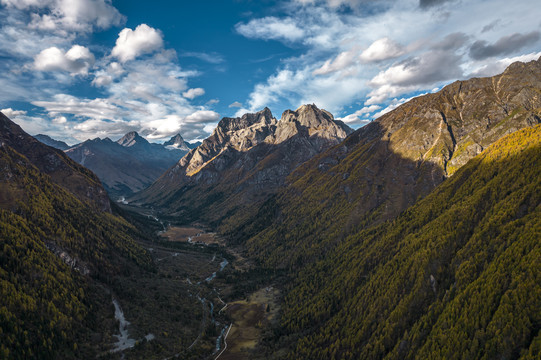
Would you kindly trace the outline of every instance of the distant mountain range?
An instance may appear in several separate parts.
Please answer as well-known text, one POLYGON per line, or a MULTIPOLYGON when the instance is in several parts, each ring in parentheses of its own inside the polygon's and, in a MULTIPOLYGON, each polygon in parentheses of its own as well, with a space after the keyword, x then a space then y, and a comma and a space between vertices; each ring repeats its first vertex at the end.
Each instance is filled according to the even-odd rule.
POLYGON ((212 135, 199 146, 191 151, 152 185, 132 198, 138 203, 151 203, 169 211, 169 215, 188 221, 204 214, 205 219, 215 221, 226 213, 233 214, 237 209, 263 201, 276 192, 279 187, 285 184, 286 178, 296 167, 317 154, 341 142, 353 130, 340 121, 334 120, 332 114, 313 105, 304 105, 295 111, 289 110, 285 111, 280 120, 275 119, 268 108, 253 114, 247 114, 237 118, 222 118, 212 135))
POLYGON ((179 133, 163 144, 151 143, 135 132, 129 132, 116 142, 108 138, 102 139, 96 138, 70 147, 63 142, 55 140, 46 135, 36 135, 35 137, 44 143, 64 151, 69 157, 93 171, 102 182, 110 196, 116 199, 125 197, 143 189, 151 184, 162 174, 173 165, 192 148, 198 144, 191 145, 185 141, 179 133))

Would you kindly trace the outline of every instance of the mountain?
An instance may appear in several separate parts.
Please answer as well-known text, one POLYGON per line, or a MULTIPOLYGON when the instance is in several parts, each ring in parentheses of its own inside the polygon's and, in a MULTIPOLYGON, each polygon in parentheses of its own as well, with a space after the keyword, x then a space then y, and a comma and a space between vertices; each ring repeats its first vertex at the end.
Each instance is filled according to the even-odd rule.
MULTIPOLYGON (((118 197, 124 197, 143 189, 149 185, 174 164, 187 152, 183 149, 169 148, 160 144, 150 143, 136 132, 129 132, 116 142, 114 142, 108 138, 102 139, 96 138, 76 145, 66 150, 66 154, 74 160, 94 171, 100 179, 111 196, 118 197)), ((174 141, 174 137, 169 141, 174 141)))
POLYGON ((297 273, 283 306, 281 341, 290 342, 288 358, 293 359, 444 359, 456 358, 479 359, 538 359, 541 342, 541 263, 541 124, 511 134, 496 142, 463 166, 431 193, 393 220, 352 233, 333 248, 328 248, 324 257, 297 273))
POLYGON ((174 136, 169 140, 163 144, 165 147, 173 149, 178 149, 186 152, 190 151, 193 147, 191 147, 189 143, 185 142, 181 135, 179 134, 178 134, 174 136))
POLYGON ((223 233, 240 238, 251 238, 248 242, 250 248, 270 266, 286 267, 313 261, 352 232, 393 218, 425 196, 467 162, 504 135, 538 124, 541 120, 541 60, 526 63, 514 63, 502 74, 489 78, 477 78, 448 85, 439 92, 418 97, 386 114, 352 134, 340 144, 318 155, 295 170, 288 179, 289 185, 260 209, 250 211, 250 216, 231 218, 220 226, 223 233))
POLYGON ((110 294, 97 279, 110 279, 118 273, 129 273, 138 268, 152 268, 149 254, 135 242, 132 236, 138 231, 123 219, 113 215, 105 191, 93 174, 67 157, 63 152, 43 144, 26 133, 0 112, 0 240, 0 297, 2 301, 0 321, 0 358, 39 358, 46 359, 69 358, 93 358, 106 349, 115 330, 110 294))
POLYGON ((193 149, 151 186, 133 198, 138 202, 157 206, 172 216, 183 221, 202 220, 208 222, 215 221, 226 214, 231 214, 247 205, 263 201, 285 183, 286 177, 300 164, 344 139, 352 130, 340 121, 335 121, 330 113, 319 109, 314 105, 305 105, 294 111, 289 110, 284 112, 280 121, 273 117, 268 107, 258 113, 248 114, 235 118, 223 118, 210 137, 203 141, 201 145, 193 149))
POLYGON ((4 114, 0 113, 0 144, 12 148, 13 150, 26 156, 29 162, 43 173, 49 175, 53 183, 65 189, 76 196, 80 200, 84 202, 90 202, 95 206, 106 211, 110 211, 110 201, 99 180, 92 172, 73 161, 61 151, 50 147, 42 143, 33 137, 24 132, 20 127, 7 118, 4 114))
POLYGON ((52 138, 47 135, 43 134, 39 134, 34 136, 34 138, 47 145, 63 151, 68 149, 70 146, 64 142, 63 141, 59 141, 52 138))

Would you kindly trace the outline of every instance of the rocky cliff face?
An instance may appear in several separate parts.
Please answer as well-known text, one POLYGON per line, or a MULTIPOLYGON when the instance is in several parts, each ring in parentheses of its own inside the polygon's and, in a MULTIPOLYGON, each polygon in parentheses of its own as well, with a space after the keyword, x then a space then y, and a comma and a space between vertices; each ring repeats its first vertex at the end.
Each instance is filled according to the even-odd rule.
POLYGON ((29 135, 4 115, 0 112, 0 144, 3 146, 9 146, 19 153, 27 157, 30 162, 42 172, 50 176, 54 183, 66 189, 80 199, 86 202, 90 201, 102 210, 107 211, 111 210, 108 196, 97 177, 92 172, 73 161, 61 151, 46 145, 29 135))
MULTIPOLYGON (((159 206, 167 206, 170 212, 177 213, 176 209, 198 198, 210 199, 214 197, 226 207, 263 199, 285 183, 285 179, 297 166, 324 150, 342 141, 352 130, 344 124, 334 120, 331 114, 312 105, 304 105, 295 111, 287 110, 279 121, 273 117, 271 111, 267 108, 257 113, 244 115, 238 118, 223 118, 211 136, 199 146, 191 151, 149 188, 135 197, 136 201, 159 206), (197 195, 201 190, 205 195, 197 195)), ((212 199, 206 204, 215 203, 212 199)))
POLYGON ((488 78, 478 78, 465 81, 458 81, 446 87, 437 93, 418 97, 378 120, 385 132, 384 139, 389 142, 390 149, 395 153, 418 162, 430 161, 437 164, 448 177, 469 160, 498 139, 517 130, 537 124, 540 120, 541 94, 541 63, 538 59, 527 64, 518 62, 513 64, 500 75, 488 78))

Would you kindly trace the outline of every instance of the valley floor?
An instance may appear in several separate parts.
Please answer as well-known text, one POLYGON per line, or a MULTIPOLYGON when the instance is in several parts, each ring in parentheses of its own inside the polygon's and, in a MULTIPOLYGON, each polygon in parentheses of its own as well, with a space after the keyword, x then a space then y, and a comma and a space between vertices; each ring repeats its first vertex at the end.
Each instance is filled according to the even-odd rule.
POLYGON ((265 282, 269 279, 239 255, 239 249, 226 249, 223 239, 196 226, 185 227, 164 225, 155 214, 131 207, 129 211, 136 211, 148 220, 148 228, 165 226, 154 240, 139 243, 150 252, 156 266, 155 274, 132 274, 118 277, 113 292, 124 313, 127 331, 122 334, 124 338, 130 339, 129 345, 113 353, 106 354, 103 358, 146 359, 169 359, 173 358, 192 359, 256 359, 257 348, 265 330, 273 324, 278 317, 280 298, 280 290, 265 282))

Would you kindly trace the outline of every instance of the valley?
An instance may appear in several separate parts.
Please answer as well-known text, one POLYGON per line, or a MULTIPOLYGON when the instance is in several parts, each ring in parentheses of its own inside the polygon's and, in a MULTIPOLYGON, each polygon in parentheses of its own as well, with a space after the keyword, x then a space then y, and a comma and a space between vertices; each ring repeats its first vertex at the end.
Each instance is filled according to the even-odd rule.
MULTIPOLYGON (((514 62, 500 75, 454 82, 434 93, 418 96, 355 131, 329 112, 310 103, 284 112, 279 120, 268 109, 221 119, 210 136, 191 150, 179 134, 164 145, 152 144, 133 131, 117 141, 93 139, 64 151, 43 144, 0 112, 0 336, 0 358, 79 359, 281 359, 538 359, 541 348, 541 59, 526 63, 514 62), (128 159, 145 153, 145 166, 159 165, 149 178, 128 159), (140 176, 129 190, 123 187, 135 178, 123 172, 125 166, 140 176), (94 156, 97 175, 84 166, 94 156), (182 158, 174 160, 171 148, 182 151, 182 158), (167 161, 156 165, 164 153, 167 161)), ((64 146, 51 138, 40 137, 55 146, 64 146)))
MULTIPOLYGON (((156 266, 156 273, 143 277, 118 277, 115 293, 120 295, 122 310, 120 325, 122 337, 109 354, 103 354, 103 358, 146 359, 202 359, 249 359, 258 358, 257 349, 265 330, 276 324, 280 301, 280 291, 272 286, 266 276, 259 276, 253 264, 248 265, 242 257, 236 258, 236 251, 229 251, 222 238, 201 228, 170 225, 163 231, 157 231, 154 239, 138 243, 148 250, 156 266), (149 293, 141 292, 137 289, 146 289, 149 293), (252 273, 245 280, 246 272, 252 273), (251 284, 248 289, 239 289, 251 284), (259 284, 270 284, 261 288, 259 284)), ((143 215, 149 228, 163 222, 155 215, 150 215, 148 209, 124 206, 125 210, 143 215)), ((119 312, 120 304, 115 301, 115 317, 119 312)))

